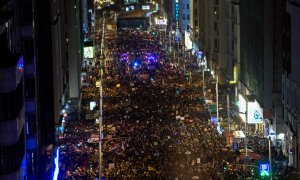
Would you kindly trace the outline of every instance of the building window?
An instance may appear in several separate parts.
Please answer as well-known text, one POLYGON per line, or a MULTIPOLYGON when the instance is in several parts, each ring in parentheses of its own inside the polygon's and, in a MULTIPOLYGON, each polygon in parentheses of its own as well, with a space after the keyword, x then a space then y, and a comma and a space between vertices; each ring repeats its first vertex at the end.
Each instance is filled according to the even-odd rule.
POLYGON ((25 2, 21 2, 20 9, 20 15, 21 25, 26 25, 32 23, 33 19, 32 12, 32 5, 31 1, 23 1, 25 2))
POLYGON ((214 24, 214 30, 217 31, 218 30, 218 26, 216 21, 214 24))
POLYGON ((186 9, 189 9, 189 4, 187 4, 186 7, 186 9))
POLYGON ((22 40, 22 51, 25 64, 28 64, 33 63, 33 59, 34 59, 33 55, 34 51, 34 44, 33 40, 29 38, 30 39, 25 39, 27 38, 23 39, 22 40))
POLYGON ((188 21, 190 19, 190 15, 188 13, 187 18, 188 21))
POLYGON ((218 40, 216 38, 214 41, 214 49, 217 50, 218 50, 218 40))
POLYGON ((182 19, 185 20, 186 19, 185 14, 182 14, 182 19))

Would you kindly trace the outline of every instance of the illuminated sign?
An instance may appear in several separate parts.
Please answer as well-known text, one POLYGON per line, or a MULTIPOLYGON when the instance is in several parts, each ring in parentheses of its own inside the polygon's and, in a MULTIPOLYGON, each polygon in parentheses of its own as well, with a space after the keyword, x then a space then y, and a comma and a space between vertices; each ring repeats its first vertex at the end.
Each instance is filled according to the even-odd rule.
POLYGON ((195 54, 197 58, 202 58, 203 54, 203 51, 196 51, 195 54))
POLYGON ((94 110, 94 109, 96 106, 96 102, 92 101, 90 103, 90 110, 94 110))
POLYGON ((100 81, 96 81, 96 87, 100 87, 100 81))
POLYGON ((251 124, 262 123, 263 117, 263 109, 262 109, 257 101, 251 102, 247 102, 241 94, 239 94, 239 115, 244 122, 246 121, 246 117, 248 123, 251 124), (245 116, 247 115, 247 117, 245 116))
POLYGON ((59 169, 59 148, 57 148, 56 152, 56 156, 54 160, 55 168, 53 178, 53 180, 57 180, 58 179, 59 169))
POLYGON ((94 56, 94 47, 92 46, 88 46, 90 47, 84 47, 84 55, 82 56, 86 59, 95 57, 94 56))
POLYGON ((247 103, 243 96, 240 94, 239 95, 239 114, 241 118, 245 123, 246 119, 246 113, 245 115, 247 108, 247 103))
POLYGON ((235 70, 233 72, 234 76, 233 74, 234 78, 234 79, 228 83, 233 84, 237 84, 238 76, 238 69, 236 65, 235 65, 233 70, 235 70))
POLYGON ((186 31, 185 32, 185 46, 187 50, 188 50, 192 49, 192 42, 190 36, 190 32, 186 31))
POLYGON ((150 5, 142 5, 142 10, 150 10, 150 5))
POLYGON ((178 0, 176 0, 175 7, 175 21, 176 29, 179 29, 179 7, 178 0))
POLYGON ((269 164, 261 164, 260 167, 260 175, 263 176, 269 176, 270 174, 269 175, 270 169, 270 168, 269 164))
POLYGON ((165 19, 157 19, 156 22, 157 25, 167 25, 167 20, 165 19))
POLYGON ((257 101, 253 102, 248 102, 247 105, 248 106, 247 109, 248 109, 247 116, 248 120, 247 118, 248 123, 254 124, 258 123, 262 123, 263 118, 262 114, 263 116, 263 109, 262 109, 257 101))

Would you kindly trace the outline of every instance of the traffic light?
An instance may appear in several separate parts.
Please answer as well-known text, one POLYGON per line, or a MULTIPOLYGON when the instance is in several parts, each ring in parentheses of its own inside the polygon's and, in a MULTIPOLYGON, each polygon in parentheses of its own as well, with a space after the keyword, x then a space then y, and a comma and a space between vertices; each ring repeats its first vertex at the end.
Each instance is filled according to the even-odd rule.
POLYGON ((152 36, 156 36, 156 31, 153 31, 151 32, 152 36))

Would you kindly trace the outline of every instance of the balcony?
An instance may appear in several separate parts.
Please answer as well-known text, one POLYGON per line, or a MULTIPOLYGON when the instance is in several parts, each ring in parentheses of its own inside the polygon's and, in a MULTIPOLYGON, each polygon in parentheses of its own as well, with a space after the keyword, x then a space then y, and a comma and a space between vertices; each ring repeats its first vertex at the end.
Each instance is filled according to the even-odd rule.
POLYGON ((4 121, 0 121, 0 146, 6 146, 14 144, 18 141, 19 137, 23 135, 22 134, 21 132, 24 127, 25 121, 25 117, 24 106, 20 112, 18 117, 10 120, 4 121))
MULTIPOLYGON (((18 176, 22 163, 24 158, 25 152, 25 143, 24 128, 22 128, 21 131, 22 136, 20 136, 14 144, 9 145, 0 147, 0 179, 7 179, 7 177, 13 177, 18 176), (4 175, 4 176, 1 175, 5 174, 4 175)), ((19 178, 11 178, 14 179, 21 179, 19 178)))
POLYGON ((1 73, 0 80, 0 93, 7 93, 15 90, 17 87, 19 83, 23 78, 23 74, 24 68, 23 59, 21 55, 15 54, 9 54, 3 56, 3 61, 0 62, 0 75, 1 73))

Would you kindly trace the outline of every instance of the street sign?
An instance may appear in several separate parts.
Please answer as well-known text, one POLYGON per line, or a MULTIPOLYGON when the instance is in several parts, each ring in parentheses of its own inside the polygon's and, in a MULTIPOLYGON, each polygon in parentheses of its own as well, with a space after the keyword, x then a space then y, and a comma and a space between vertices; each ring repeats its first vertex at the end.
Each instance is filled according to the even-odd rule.
POLYGON ((260 175, 263 176, 269 176, 270 168, 269 164, 260 164, 260 175))
POLYGON ((216 127, 218 125, 218 121, 217 117, 211 116, 211 121, 216 127))
POLYGON ((208 108, 209 112, 216 112, 217 108, 215 103, 212 103, 208 105, 208 108))
POLYGON ((239 143, 237 142, 233 142, 232 145, 233 149, 235 150, 239 150, 239 143))

